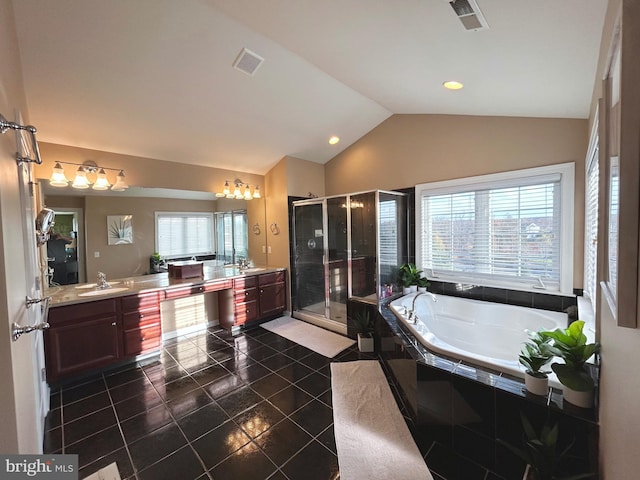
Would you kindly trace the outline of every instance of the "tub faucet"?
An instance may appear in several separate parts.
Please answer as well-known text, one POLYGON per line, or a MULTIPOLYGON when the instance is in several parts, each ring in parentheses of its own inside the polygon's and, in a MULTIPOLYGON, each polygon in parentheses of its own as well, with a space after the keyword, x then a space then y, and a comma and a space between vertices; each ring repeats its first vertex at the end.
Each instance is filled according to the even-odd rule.
POLYGON ((429 295, 435 303, 437 299, 436 295, 430 292, 420 292, 416 294, 415 295, 412 301, 412 305, 410 311, 409 310, 408 320, 417 320, 418 317, 415 313, 415 304, 418 297, 424 295, 429 295))
POLYGON ((111 286, 106 280, 106 274, 102 272, 98 272, 97 277, 97 283, 96 285, 98 289, 103 289, 110 288, 111 286))

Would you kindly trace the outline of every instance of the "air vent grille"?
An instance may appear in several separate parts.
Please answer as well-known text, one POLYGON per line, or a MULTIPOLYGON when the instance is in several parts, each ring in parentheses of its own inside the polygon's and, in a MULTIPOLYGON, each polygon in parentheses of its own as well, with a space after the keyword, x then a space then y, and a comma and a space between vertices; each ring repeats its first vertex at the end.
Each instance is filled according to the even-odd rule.
POLYGON ((243 48, 233 64, 233 67, 251 76, 253 76, 264 60, 262 57, 248 49, 243 48))
POLYGON ((448 0, 450 5, 466 30, 471 31, 475 31, 489 28, 488 24, 475 0, 448 0))

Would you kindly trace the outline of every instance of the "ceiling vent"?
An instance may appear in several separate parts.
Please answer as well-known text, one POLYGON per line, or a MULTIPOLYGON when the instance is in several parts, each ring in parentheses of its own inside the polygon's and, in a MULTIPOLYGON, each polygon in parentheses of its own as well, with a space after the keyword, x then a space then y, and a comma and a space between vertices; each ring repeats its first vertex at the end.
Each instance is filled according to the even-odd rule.
POLYGON ((467 31, 474 31, 488 29, 489 27, 475 0, 447 0, 464 27, 467 31))
POLYGON ((255 53, 245 48, 243 48, 233 64, 233 67, 251 76, 253 76, 264 60, 264 59, 255 53))

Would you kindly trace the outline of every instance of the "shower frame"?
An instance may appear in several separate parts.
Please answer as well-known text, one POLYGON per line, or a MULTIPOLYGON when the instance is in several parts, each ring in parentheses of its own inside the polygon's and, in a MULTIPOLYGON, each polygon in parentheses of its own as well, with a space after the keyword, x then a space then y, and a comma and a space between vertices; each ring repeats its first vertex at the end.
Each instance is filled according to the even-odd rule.
MULTIPOLYGON (((407 194, 398 192, 379 190, 372 190, 317 198, 292 201, 292 255, 291 264, 293 268, 292 287, 294 301, 292 307, 292 316, 346 334, 347 330, 346 306, 350 299, 377 305, 381 297, 387 294, 386 286, 395 284, 396 275, 394 268, 406 260, 408 232, 407 209, 407 194), (354 209, 367 207, 358 198, 372 196, 375 218, 373 234, 367 240, 374 240, 375 252, 373 256, 356 257, 358 251, 354 247, 354 209), (392 267, 387 263, 386 273, 381 274, 381 202, 387 199, 394 199, 395 213, 396 243, 395 260, 392 267), (330 247, 338 243, 338 239, 331 239, 330 218, 330 204, 338 202, 345 208, 344 259, 332 252, 330 247), (298 208, 320 206, 322 216, 320 233, 317 222, 313 227, 298 224, 298 208), (323 293, 316 291, 315 303, 301 306, 304 295, 303 290, 317 282, 320 269, 322 273, 321 286, 323 293), (354 281, 354 265, 360 261, 359 271, 364 267, 364 276, 361 272, 354 281), (303 260, 308 250, 314 250, 314 258, 303 260), (306 227, 307 244, 299 236, 306 227), (332 263, 340 265, 344 260, 344 266, 332 266, 332 263), (359 285, 354 293, 354 282, 359 285), (346 278, 346 285, 339 281, 346 278), (362 261, 367 264, 362 268, 362 261), (316 251, 321 249, 321 255, 316 251), (346 291, 341 290, 346 286, 346 291)), ((334 231, 339 227, 333 225, 334 231)))

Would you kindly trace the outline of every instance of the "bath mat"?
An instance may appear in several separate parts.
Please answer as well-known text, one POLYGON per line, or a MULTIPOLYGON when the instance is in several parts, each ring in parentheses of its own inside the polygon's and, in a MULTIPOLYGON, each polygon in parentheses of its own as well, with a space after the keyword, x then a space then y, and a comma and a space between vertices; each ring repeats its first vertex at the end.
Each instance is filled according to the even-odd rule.
POLYGON ((401 414, 378 361, 356 361, 331 364, 332 399, 335 437, 341 480, 434 480, 401 414))
POLYGON ((85 480, 121 480, 121 479, 117 465, 115 461, 107 466, 102 468, 96 472, 83 479, 85 480))
POLYGON ((355 343, 355 341, 341 335, 293 318, 288 316, 284 316, 261 325, 265 329, 297 343, 318 353, 329 358, 332 358, 355 343))

